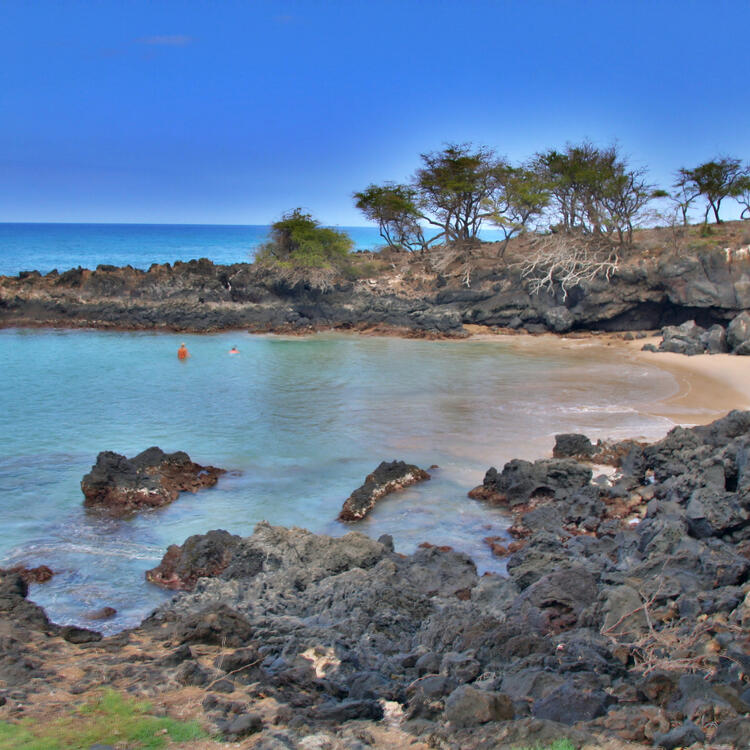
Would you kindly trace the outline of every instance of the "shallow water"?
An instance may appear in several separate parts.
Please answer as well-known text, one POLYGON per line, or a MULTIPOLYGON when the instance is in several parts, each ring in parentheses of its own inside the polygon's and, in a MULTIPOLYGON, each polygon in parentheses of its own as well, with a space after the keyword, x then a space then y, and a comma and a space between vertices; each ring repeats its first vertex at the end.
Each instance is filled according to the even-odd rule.
POLYGON ((508 519, 499 511, 467 498, 467 490, 480 483, 487 468, 517 457, 534 459, 549 454, 555 433, 580 430, 592 437, 661 437, 672 424, 667 419, 644 416, 643 406, 675 392, 675 380, 668 374, 601 347, 520 347, 501 340, 422 341, 323 334, 303 339, 230 333, 206 336, 133 332, 0 330, 0 492, 4 533, 0 542, 0 564, 48 565, 57 573, 50 583, 32 586, 32 596, 56 622, 90 625, 84 614, 106 605, 118 610, 116 618, 93 626, 111 632, 137 623, 168 594, 144 581, 144 571, 158 563, 167 545, 216 527, 247 536, 259 520, 339 535, 350 529, 334 520, 344 500, 382 460, 403 459, 426 468, 436 463, 432 480, 386 498, 356 528, 373 537, 390 532, 399 551, 409 552, 424 540, 470 552, 481 570, 502 570, 503 562, 492 557, 481 538, 504 533, 508 519), (181 498, 171 506, 127 520, 106 520, 83 511, 80 481, 102 449, 132 455, 150 446, 187 451, 195 461, 230 469, 215 488, 181 498), (180 363, 174 353, 183 339, 193 357, 180 363), (241 354, 227 355, 234 343, 241 354))

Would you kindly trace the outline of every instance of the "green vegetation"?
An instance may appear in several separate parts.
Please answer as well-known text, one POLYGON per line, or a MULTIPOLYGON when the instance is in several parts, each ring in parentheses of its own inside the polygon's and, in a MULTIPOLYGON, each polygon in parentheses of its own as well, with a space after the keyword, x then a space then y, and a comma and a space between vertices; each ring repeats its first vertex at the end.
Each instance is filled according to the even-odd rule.
POLYGON ((550 745, 545 746, 537 745, 533 747, 518 748, 514 748, 514 750, 576 750, 576 748, 571 741, 566 738, 563 738, 555 741, 550 745))
POLYGON ((731 198, 743 208, 741 218, 750 218, 750 166, 733 157, 722 157, 690 169, 680 168, 670 192, 649 184, 645 169, 631 167, 616 145, 601 148, 587 141, 538 153, 527 163, 514 166, 487 147, 475 147, 470 144, 448 144, 440 151, 421 154, 421 165, 410 182, 373 184, 354 194, 355 204, 368 219, 377 223, 382 237, 392 249, 426 251, 436 245, 467 247, 475 245, 483 222, 502 230, 505 241, 499 257, 503 256, 509 239, 532 229, 574 236, 579 243, 602 250, 632 245, 634 229, 649 223, 688 226, 689 212, 699 199, 705 201, 704 226, 712 210, 717 223, 721 222, 719 211, 723 200, 731 198), (667 198, 674 208, 666 214, 651 209, 653 200, 667 198), (427 225, 440 231, 425 240, 427 225))
POLYGON ((282 219, 271 225, 271 240, 259 248, 256 259, 262 262, 272 262, 288 268, 328 268, 338 266, 345 262, 353 247, 353 240, 345 233, 334 229, 323 227, 309 214, 303 212, 299 207, 283 215, 282 219))
POLYGON ((719 212, 722 201, 726 198, 742 198, 744 194, 750 193, 750 166, 743 166, 740 160, 732 157, 722 157, 703 163, 692 169, 681 168, 678 172, 678 177, 676 185, 687 191, 695 197, 701 196, 705 198, 707 204, 705 208, 704 225, 708 222, 709 211, 713 211, 716 223, 721 223, 719 212))
POLYGON ((417 205, 417 191, 409 186, 386 183, 380 186, 372 184, 362 191, 354 194, 356 207, 362 211, 368 220, 377 223, 381 237, 394 249, 425 251, 429 248, 419 221, 420 215, 417 205))
POLYGON ((196 721, 183 722, 168 718, 153 716, 151 704, 126 698, 113 691, 104 692, 97 700, 84 705, 67 715, 44 724, 23 719, 18 725, 0 721, 0 750, 87 750, 95 743, 108 744, 125 743, 134 750, 150 750, 164 747, 168 741, 183 742, 208 737, 196 721))
POLYGON ((538 155, 534 161, 536 173, 547 186, 562 230, 600 237, 611 237, 616 235, 620 244, 631 241, 634 224, 640 217, 653 194, 653 187, 646 183, 643 170, 631 170, 615 146, 599 148, 587 142, 577 145, 568 145, 564 151, 551 150, 538 155))

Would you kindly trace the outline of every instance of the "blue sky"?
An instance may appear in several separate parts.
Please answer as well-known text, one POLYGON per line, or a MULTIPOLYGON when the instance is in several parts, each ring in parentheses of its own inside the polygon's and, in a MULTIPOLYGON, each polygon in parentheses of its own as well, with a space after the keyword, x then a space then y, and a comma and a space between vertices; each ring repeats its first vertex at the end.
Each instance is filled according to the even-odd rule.
POLYGON ((749 2, 633 1, 627 2, 402 0, 190 2, 0 0, 0 221, 100 221, 210 223, 269 223, 287 209, 302 205, 327 224, 363 225, 350 194, 372 182, 407 179, 418 165, 420 153, 464 141, 492 146, 512 160, 521 160, 540 150, 587 138, 603 146, 616 141, 635 165, 649 166, 652 181, 667 186, 673 171, 725 153, 750 161, 749 2))

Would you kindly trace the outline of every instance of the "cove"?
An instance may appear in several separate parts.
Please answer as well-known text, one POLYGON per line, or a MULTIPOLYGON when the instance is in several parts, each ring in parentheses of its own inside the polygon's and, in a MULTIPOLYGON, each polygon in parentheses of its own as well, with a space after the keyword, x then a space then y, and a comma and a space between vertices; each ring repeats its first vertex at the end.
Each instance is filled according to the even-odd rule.
POLYGON ((118 616, 94 627, 110 633, 135 624, 170 594, 144 582, 144 571, 157 564, 169 544, 181 544, 187 536, 219 527, 246 537, 260 520, 340 536, 353 527, 372 537, 391 533, 398 551, 408 552, 424 541, 468 552, 482 571, 503 571, 482 538, 502 534, 509 521, 501 512, 465 497, 491 464, 499 468, 508 459, 548 456, 556 433, 581 431, 593 438, 660 437, 672 426, 671 420, 646 415, 642 407, 675 392, 672 375, 601 346, 518 346, 506 340, 433 341, 323 334, 301 338, 230 333, 200 336, 158 333, 12 329, 0 331, 0 488, 4 532, 0 548, 0 564, 48 565, 57 573, 49 583, 32 586, 31 596, 56 622, 89 625, 85 613, 110 605, 118 616), (128 519, 109 519, 83 511, 80 481, 102 449, 131 456, 150 446, 187 451, 193 460, 230 470, 213 489, 182 497, 171 506, 128 519), (384 499, 368 518, 352 527, 335 521, 345 499, 381 460, 403 459, 429 470, 433 479, 384 499), (181 363, 175 353, 183 340, 193 356, 181 363), (227 354, 235 344, 240 354, 227 354))

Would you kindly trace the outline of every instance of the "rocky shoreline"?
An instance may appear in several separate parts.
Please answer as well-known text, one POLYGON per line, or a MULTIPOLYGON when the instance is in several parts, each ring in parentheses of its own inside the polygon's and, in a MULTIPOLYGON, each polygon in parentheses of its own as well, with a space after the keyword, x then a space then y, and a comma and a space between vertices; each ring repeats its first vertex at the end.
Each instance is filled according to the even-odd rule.
POLYGON ((382 262, 376 274, 354 279, 335 277, 323 283, 291 279, 271 269, 248 264, 219 266, 206 259, 153 266, 147 271, 126 267, 100 266, 94 270, 79 268, 43 276, 35 271, 0 278, 0 327, 40 326, 83 327, 207 332, 235 329, 257 332, 300 333, 329 329, 402 333, 417 336, 464 336, 468 325, 508 328, 530 332, 587 330, 620 331, 652 330, 693 320, 702 327, 725 323, 750 306, 750 259, 731 259, 720 249, 656 257, 635 257, 625 261, 609 280, 584 281, 575 289, 531 292, 517 265, 498 263, 491 246, 468 279, 452 269, 439 270, 419 255, 401 254, 382 262))
POLYGON ((189 579, 184 591, 158 609, 137 628, 105 639, 87 629, 55 626, 26 596, 27 586, 19 572, 5 571, 0 579, 3 651, 0 661, 0 715, 8 719, 41 716, 55 704, 68 704, 108 686, 199 717, 213 730, 249 748, 307 748, 422 747, 463 749, 534 745, 567 736, 575 745, 602 748, 645 747, 747 747, 750 735, 750 412, 735 412, 705 427, 677 428, 652 446, 633 442, 592 444, 583 436, 560 436, 553 458, 509 462, 500 470, 491 468, 473 495, 506 506, 513 515, 513 550, 507 560, 508 576, 480 575, 467 555, 427 544, 410 555, 399 554, 388 536, 373 540, 355 532, 338 539, 261 523, 247 539, 216 531, 190 538, 182 547, 170 548, 158 574, 166 584, 189 579), (599 475, 594 461, 615 465, 615 475, 599 475))

